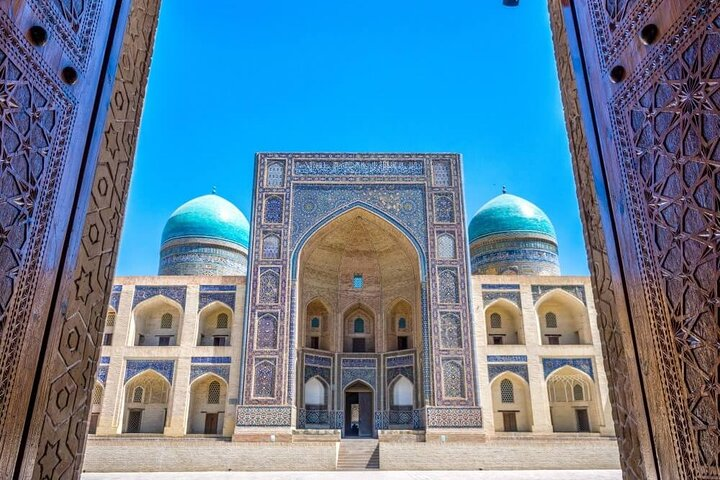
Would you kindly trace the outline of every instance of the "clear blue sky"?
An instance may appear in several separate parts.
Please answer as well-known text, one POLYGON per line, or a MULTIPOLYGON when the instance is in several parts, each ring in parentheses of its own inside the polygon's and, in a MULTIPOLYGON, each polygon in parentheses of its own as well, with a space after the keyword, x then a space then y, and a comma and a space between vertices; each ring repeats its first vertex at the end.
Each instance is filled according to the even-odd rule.
POLYGON ((552 47, 547 8, 545 1, 523 0, 518 8, 502 7, 502 0, 471 0, 259 1, 215 0, 211 2, 184 0, 163 2, 117 271, 117 275, 151 275, 157 272, 160 237, 166 219, 176 207, 193 197, 211 192, 212 186, 249 216, 254 153, 260 151, 460 152, 464 157, 467 219, 506 184, 510 192, 536 203, 550 216, 558 233, 563 274, 588 274, 552 47))

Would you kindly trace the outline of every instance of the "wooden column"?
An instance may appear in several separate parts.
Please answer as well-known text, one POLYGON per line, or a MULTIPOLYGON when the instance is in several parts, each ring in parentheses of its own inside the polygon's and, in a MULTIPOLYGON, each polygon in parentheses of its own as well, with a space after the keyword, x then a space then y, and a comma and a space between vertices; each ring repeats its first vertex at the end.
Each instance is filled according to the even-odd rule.
POLYGON ((0 221, 0 439, 0 478, 78 478, 81 468, 92 389, 129 182, 159 6, 158 0, 102 1, 0 0, 0 221))

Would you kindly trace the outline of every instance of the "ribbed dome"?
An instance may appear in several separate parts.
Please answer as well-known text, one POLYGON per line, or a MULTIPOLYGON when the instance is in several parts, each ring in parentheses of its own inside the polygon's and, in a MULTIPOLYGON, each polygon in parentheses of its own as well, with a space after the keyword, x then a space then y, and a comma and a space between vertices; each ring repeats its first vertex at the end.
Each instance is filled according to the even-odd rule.
POLYGON ((162 235, 162 245, 171 240, 185 238, 207 238, 228 241, 247 248, 249 243, 249 224, 247 219, 239 209, 227 200, 215 194, 209 194, 192 199, 179 207, 170 216, 164 228, 162 235))
POLYGON ((542 210, 532 203, 524 199, 510 194, 504 193, 491 200, 481 207, 471 220, 469 227, 469 236, 470 242, 489 235, 515 232, 536 233, 556 238, 555 230, 549 218, 542 210))

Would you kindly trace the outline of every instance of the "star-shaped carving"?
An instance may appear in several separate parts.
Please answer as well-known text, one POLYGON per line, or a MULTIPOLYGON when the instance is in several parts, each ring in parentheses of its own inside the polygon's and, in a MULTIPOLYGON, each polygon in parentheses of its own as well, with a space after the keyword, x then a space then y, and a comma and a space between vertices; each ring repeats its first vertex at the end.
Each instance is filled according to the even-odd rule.
POLYGON ((77 300, 83 303, 86 303, 89 297, 93 293, 92 280, 92 272, 87 271, 81 266, 81 271, 79 276, 74 281, 76 288, 76 300, 77 300))

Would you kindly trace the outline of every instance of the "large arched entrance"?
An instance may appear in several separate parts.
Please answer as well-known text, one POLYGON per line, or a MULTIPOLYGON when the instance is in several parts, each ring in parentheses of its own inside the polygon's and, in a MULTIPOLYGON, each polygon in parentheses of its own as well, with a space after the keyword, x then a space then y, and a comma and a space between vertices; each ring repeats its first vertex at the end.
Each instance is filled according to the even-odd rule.
POLYGON ((384 375, 385 357, 402 354, 408 357, 410 368, 420 359, 421 275, 419 256, 411 241, 396 227, 387 220, 364 208, 356 207, 331 219, 311 235, 300 251, 297 265, 298 331, 298 356, 303 375, 298 375, 296 403, 305 428, 324 428, 328 424, 326 419, 343 418, 334 425, 346 436, 371 436, 376 413, 389 393, 380 380, 384 375), (307 382, 319 374, 328 383, 329 391, 334 392, 322 407, 327 412, 318 412, 316 405, 308 409, 307 382), (318 358, 330 365, 338 365, 336 369, 323 369, 318 358))

